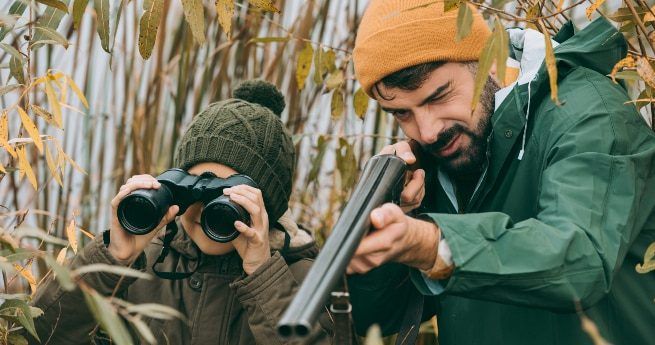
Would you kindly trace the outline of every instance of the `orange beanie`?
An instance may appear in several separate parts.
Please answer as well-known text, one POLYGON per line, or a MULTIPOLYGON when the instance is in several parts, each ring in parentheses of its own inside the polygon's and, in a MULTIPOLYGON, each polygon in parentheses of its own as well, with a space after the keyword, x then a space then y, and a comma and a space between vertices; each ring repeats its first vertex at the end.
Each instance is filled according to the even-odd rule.
POLYGON ((371 88, 386 76, 405 68, 428 62, 443 61, 469 61, 478 60, 484 45, 490 34, 490 30, 478 10, 472 7, 473 17, 471 32, 462 40, 457 43, 455 39, 457 28, 457 10, 443 11, 444 1, 434 3, 429 0, 371 0, 363 16, 357 34, 353 57, 356 76, 366 93, 372 97, 371 88))

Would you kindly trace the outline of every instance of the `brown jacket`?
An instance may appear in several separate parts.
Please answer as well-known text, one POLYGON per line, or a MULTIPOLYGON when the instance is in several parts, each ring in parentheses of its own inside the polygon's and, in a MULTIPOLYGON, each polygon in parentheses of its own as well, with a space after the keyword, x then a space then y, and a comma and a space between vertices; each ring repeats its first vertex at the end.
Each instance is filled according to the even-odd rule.
MULTIPOLYGON (((187 321, 148 319, 148 324, 160 344, 293 344, 278 338, 276 324, 298 288, 298 283, 307 273, 318 250, 312 238, 285 215, 279 221, 291 238, 290 244, 283 254, 275 250, 271 259, 250 276, 244 275, 240 258, 235 252, 221 256, 202 256, 197 271, 189 278, 175 281, 160 279, 153 274, 151 266, 159 254, 162 244, 161 238, 155 238, 133 266, 138 269, 146 270, 154 276, 151 280, 124 278, 117 290, 117 296, 135 304, 148 303, 160 303, 174 308, 186 315, 187 321)), ((63 291, 56 280, 50 279, 38 291, 33 304, 44 311, 44 315, 35 321, 38 334, 44 344, 89 344, 92 340, 89 334, 96 327, 96 322, 87 308, 82 293, 77 289, 71 292, 63 291)), ((172 250, 164 262, 158 266, 158 270, 183 272, 191 270, 199 256, 197 247, 180 231, 171 244, 172 250)), ((73 268, 94 263, 118 264, 105 247, 101 235, 81 250, 71 264, 73 268)), ((87 273, 81 279, 100 293, 109 297, 119 282, 119 276, 107 273, 87 273)), ((306 342, 308 344, 331 344, 327 329, 332 328, 326 311, 306 342)), ((271 248, 282 248, 284 241, 284 232, 274 229, 270 232, 271 248)))

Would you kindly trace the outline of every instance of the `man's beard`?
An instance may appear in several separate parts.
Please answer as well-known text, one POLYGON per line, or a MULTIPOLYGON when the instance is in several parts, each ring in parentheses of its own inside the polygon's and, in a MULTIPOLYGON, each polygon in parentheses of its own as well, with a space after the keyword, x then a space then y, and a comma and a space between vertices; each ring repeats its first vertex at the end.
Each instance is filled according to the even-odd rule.
POLYGON ((476 129, 472 130, 458 123, 439 134, 438 140, 431 144, 423 145, 423 149, 429 153, 434 162, 452 176, 478 174, 483 170, 486 153, 488 144, 487 140, 491 132, 490 119, 494 110, 495 98, 495 94, 500 88, 498 84, 490 77, 489 77, 483 89, 480 99, 480 103, 476 113, 479 112, 480 116, 479 122, 476 129), (469 145, 460 149, 448 157, 439 157, 436 153, 447 146, 457 135, 468 136, 470 140, 469 145))

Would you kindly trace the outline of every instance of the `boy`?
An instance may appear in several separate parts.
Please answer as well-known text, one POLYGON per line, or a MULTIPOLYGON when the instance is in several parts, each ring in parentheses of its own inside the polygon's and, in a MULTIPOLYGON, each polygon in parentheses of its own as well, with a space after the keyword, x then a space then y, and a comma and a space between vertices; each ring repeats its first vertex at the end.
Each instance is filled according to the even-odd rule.
MULTIPOLYGON (((241 84, 234 92, 235 98, 215 103, 196 116, 179 143, 173 165, 192 175, 211 173, 222 179, 237 173, 246 175, 253 179, 259 188, 241 185, 225 189, 224 194, 250 214, 250 225, 237 221, 234 225, 240 236, 228 243, 215 242, 205 235, 201 226, 202 202, 194 203, 179 218, 180 231, 170 243, 170 252, 157 267, 157 271, 178 274, 193 272, 188 278, 175 280, 154 277, 150 280, 136 279, 105 273, 91 273, 83 275, 84 282, 106 296, 114 293, 132 303, 157 303, 167 305, 180 311, 189 321, 149 319, 147 323, 160 344, 286 344, 276 333, 276 324, 298 288, 298 283, 307 272, 317 249, 310 235, 297 227, 287 212, 289 197, 291 192, 294 155, 293 143, 279 117, 285 105, 283 95, 272 85, 258 80, 241 84)), ((117 208, 121 200, 136 189, 157 189, 162 186, 153 176, 138 175, 129 178, 111 202, 113 217, 110 231, 87 245, 72 262, 72 267, 98 263, 126 265, 153 273, 152 265, 157 259, 165 240, 154 231, 144 235, 133 235, 122 228, 117 217, 117 208)), ((33 303, 46 313, 35 322, 41 340, 50 339, 50 344, 88 344, 90 340, 88 335, 96 325, 78 288, 71 293, 62 290, 54 279, 50 279, 38 292, 33 303)), ((307 343, 329 343, 327 333, 317 326, 307 343)), ((157 229, 174 220, 180 208, 174 204, 168 210, 157 229)))

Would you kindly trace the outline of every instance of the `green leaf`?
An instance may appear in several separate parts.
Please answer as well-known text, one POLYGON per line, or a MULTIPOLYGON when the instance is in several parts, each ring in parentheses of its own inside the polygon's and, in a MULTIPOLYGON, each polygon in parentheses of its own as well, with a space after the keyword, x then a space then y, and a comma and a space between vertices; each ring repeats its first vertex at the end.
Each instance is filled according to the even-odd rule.
POLYGON ((149 344, 157 344, 156 339, 154 335, 146 323, 139 317, 135 317, 130 319, 130 323, 131 323, 142 338, 149 344))
MULTIPOLYGON (((14 16, 18 17, 22 16, 22 15, 27 7, 27 3, 22 0, 18 0, 13 3, 9 9, 8 14, 14 16)), ((0 28, 0 41, 2 41, 8 32, 12 30, 14 26, 15 25, 10 25, 8 26, 4 26, 0 28)))
POLYGON ((10 60, 10 74, 17 82, 21 84, 25 84, 26 83, 24 75, 23 64, 20 60, 13 56, 12 56, 10 60))
MULTIPOLYGON (((94 290, 88 289, 82 289, 87 304, 94 317, 98 322, 103 330, 108 334, 112 341, 119 345, 134 345, 133 341, 127 328, 123 321, 117 314, 115 309, 107 299, 94 290)), ((153 0, 157 2, 162 0, 153 0)))
POLYGON ((8 344, 15 345, 27 345, 29 344, 26 338, 21 335, 16 333, 17 332, 13 332, 8 335, 7 340, 8 340, 8 344))
POLYGON ((25 58, 24 57, 20 52, 10 45, 4 43, 0 43, 0 48, 2 48, 2 49, 13 57, 17 59, 21 62, 21 64, 25 62, 25 58))
MULTIPOLYGON (((47 7, 44 13, 37 21, 35 27, 46 27, 55 31, 56 31, 61 22, 62 18, 67 13, 59 9, 52 7, 47 7)), ((44 36, 44 32, 40 30, 36 30, 31 40, 31 41, 36 42, 49 40, 44 36)), ((32 50, 37 49, 43 46, 45 44, 31 44, 30 47, 32 50)), ((67 5, 70 0, 60 0, 67 5)))
POLYGON ((253 38, 248 41, 248 44, 257 43, 263 43, 280 42, 284 42, 289 41, 289 37, 256 37, 258 38, 253 38))
POLYGON ((338 119, 342 116, 344 109, 344 98, 341 89, 335 89, 332 95, 331 104, 331 115, 334 120, 338 119))
POLYGON ((73 21, 74 27, 75 29, 79 29, 82 17, 88 5, 89 0, 74 0, 73 9, 73 21))
POLYGON ((130 313, 135 313, 152 318, 158 319, 169 320, 176 318, 182 320, 186 320, 185 316, 177 310, 171 307, 165 305, 153 303, 144 303, 142 304, 128 305, 125 310, 130 313))
POLYGON ((638 74, 636 70, 623 70, 625 71, 620 71, 615 74, 614 78, 617 79, 630 80, 634 81, 641 80, 641 78, 638 74))
POLYGON ((368 108, 369 100, 369 98, 362 88, 360 88, 355 92, 353 100, 355 112, 356 113, 358 117, 363 118, 368 108))
POLYGON ((67 49, 69 45, 69 43, 67 39, 56 31, 47 27, 35 27, 35 32, 39 32, 41 33, 40 37, 44 37, 44 39, 37 41, 33 40, 30 44, 32 45, 52 43, 61 45, 67 49))
POLYGON ((325 73, 325 67, 323 62, 324 50, 319 46, 314 53, 314 72, 313 79, 316 84, 319 85, 323 83, 323 77, 325 73))
POLYGON ((497 48, 496 35, 492 34, 487 40, 479 58, 478 67, 475 78, 475 82, 474 93, 471 106, 474 111, 477 106, 483 89, 488 79, 490 69, 497 55, 497 48))
POLYGON ((201 0, 181 0, 182 2, 184 13, 185 18, 191 29, 192 34, 196 42, 200 45, 205 44, 205 23, 204 8, 201 0))
POLYGON ((105 264, 92 264, 88 265, 82 266, 72 271, 73 275, 79 276, 87 273, 96 272, 101 272, 110 273, 123 276, 145 279, 152 279, 152 276, 150 274, 127 267, 121 266, 116 266, 105 264))
POLYGON ((329 74, 327 78, 325 83, 328 90, 331 90, 335 89, 339 87, 343 84, 344 80, 344 76, 342 71, 340 70, 334 70, 333 72, 329 74))
POLYGON ((496 61, 497 71, 498 80, 505 81, 506 73, 507 61, 509 57, 509 35, 500 21, 501 20, 497 20, 495 24, 495 28, 494 33, 496 35, 497 53, 496 61))
POLYGON ((326 150, 328 142, 324 135, 320 135, 318 139, 317 148, 317 152, 316 156, 312 160, 311 169, 308 175, 308 184, 309 184, 316 180, 318 176, 326 150))
POLYGON ((71 291, 76 287, 72 280, 70 272, 68 268, 63 266, 56 262, 56 260, 49 254, 44 255, 44 260, 48 266, 52 269, 55 274, 56 278, 63 289, 67 291, 71 291))
POLYGON ((144 8, 144 12, 140 20, 139 43, 139 51, 142 57, 147 60, 151 55, 154 45, 160 20, 163 12, 163 1, 157 0, 144 0, 143 6, 144 8))
POLYGON ((310 43, 306 43, 303 49, 298 56, 296 68, 296 80, 298 85, 298 89, 301 90, 304 88, 306 78, 309 74, 312 64, 313 53, 314 51, 312 46, 310 43))
POLYGON ((40 341, 35 329, 34 322, 32 318, 32 313, 29 306, 25 301, 16 299, 6 300, 0 307, 0 315, 15 317, 18 323, 23 327, 35 338, 40 341))
POLYGON ((35 0, 40 3, 51 7, 56 8, 68 14, 68 10, 67 5, 57 0, 35 0))
POLYGON ((349 191, 354 184, 358 167, 353 148, 345 138, 339 138, 339 148, 336 153, 336 163, 341 179, 341 189, 344 191, 349 191))
MULTIPOLYGON (((619 9, 615 12, 607 17, 616 22, 621 22, 630 21, 634 20, 632 13, 629 8, 625 7, 619 9)), ((647 13, 649 13, 649 10, 639 6, 635 7, 635 12, 641 17, 647 13)))
POLYGON ((96 11, 97 19, 97 31, 99 36, 101 40, 101 46, 107 53, 111 53, 109 46, 109 7, 109 0, 94 0, 94 7, 96 11))
POLYGON ((459 7, 457 19, 457 30, 456 34, 455 39, 458 43, 460 41, 470 34, 471 29, 473 21, 473 14, 470 8, 466 3, 462 3, 459 7))
POLYGON ((444 3, 444 12, 447 12, 457 7, 463 1, 461 0, 445 0, 444 3))

